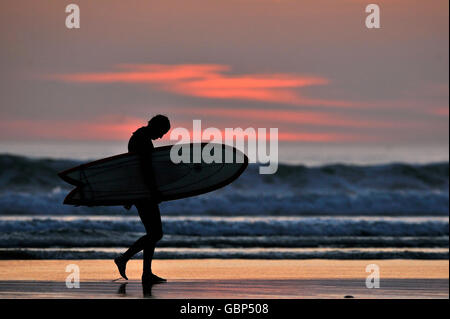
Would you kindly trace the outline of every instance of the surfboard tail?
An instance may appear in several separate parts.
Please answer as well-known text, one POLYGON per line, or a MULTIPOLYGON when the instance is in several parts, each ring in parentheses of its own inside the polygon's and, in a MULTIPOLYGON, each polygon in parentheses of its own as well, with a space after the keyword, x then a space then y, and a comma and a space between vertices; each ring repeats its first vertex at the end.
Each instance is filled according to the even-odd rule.
POLYGON ((63 204, 69 205, 73 205, 77 206, 82 205, 80 198, 80 190, 77 186, 77 188, 75 188, 71 191, 69 193, 65 198, 63 202, 63 204))
POLYGON ((76 168, 71 168, 71 169, 60 172, 57 174, 61 179, 70 184, 76 186, 81 186, 84 184, 79 180, 75 179, 68 175, 76 170, 78 167, 76 168))
POLYGON ((82 181, 83 177, 83 172, 93 166, 113 161, 114 160, 122 158, 126 158, 131 153, 123 153, 117 155, 97 160, 87 163, 76 166, 60 172, 57 175, 66 182, 75 186, 83 186, 85 183, 82 181))

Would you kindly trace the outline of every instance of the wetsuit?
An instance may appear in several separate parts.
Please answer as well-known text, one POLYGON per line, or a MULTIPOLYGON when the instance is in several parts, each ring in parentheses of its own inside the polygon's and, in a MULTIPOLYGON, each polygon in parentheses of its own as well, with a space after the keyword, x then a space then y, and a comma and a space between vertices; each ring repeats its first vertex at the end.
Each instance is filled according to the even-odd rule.
MULTIPOLYGON (((125 258, 130 259, 143 249, 143 273, 148 274, 152 273, 151 264, 156 244, 163 236, 161 219, 158 204, 154 201, 150 199, 143 199, 132 203, 136 206, 140 218, 146 230, 146 234, 137 240, 124 254, 125 258)), ((157 191, 154 182, 154 175, 151 164, 151 154, 154 148, 150 136, 149 127, 142 127, 134 132, 128 143, 128 151, 139 155, 144 176, 144 178, 148 184, 151 192, 157 191)))

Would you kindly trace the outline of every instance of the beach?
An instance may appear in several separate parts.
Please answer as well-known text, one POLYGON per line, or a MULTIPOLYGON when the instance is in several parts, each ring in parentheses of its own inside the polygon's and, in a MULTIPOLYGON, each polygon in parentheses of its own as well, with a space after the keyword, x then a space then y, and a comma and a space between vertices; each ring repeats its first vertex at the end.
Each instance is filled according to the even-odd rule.
POLYGON ((409 163, 373 164, 368 165, 320 163, 314 166, 280 164, 276 174, 269 176, 259 174, 258 165, 250 165, 238 179, 228 186, 210 193, 173 201, 164 202, 160 205, 164 237, 158 242, 154 257, 153 271, 169 281, 144 290, 141 283, 142 253, 137 254, 128 264, 127 271, 130 281, 114 280, 119 276, 112 260, 124 251, 146 232, 135 207, 128 211, 119 206, 77 207, 62 204, 71 187, 57 176, 58 172, 83 163, 79 160, 31 158, 2 154, 0 158, 0 262, 0 298, 222 298, 226 299, 241 298, 448 298, 449 238, 448 162, 418 165, 409 163), (366 284, 366 266, 376 264, 380 273, 380 288, 367 289, 366 284), (65 269, 69 265, 79 266, 80 288, 66 288, 66 277, 72 274, 65 269))
POLYGON ((245 298, 280 298, 284 299, 303 298, 348 298, 363 299, 384 298, 388 299, 405 298, 449 298, 449 260, 284 260, 206 259, 154 260, 153 271, 163 277, 169 279, 167 283, 154 285, 144 292, 140 279, 142 263, 137 259, 129 262, 127 268, 128 282, 122 279, 113 281, 119 277, 112 260, 0 260, 0 298, 75 298, 79 299, 106 298, 138 298, 173 299, 218 298, 224 299, 245 298), (366 288, 366 267, 371 264, 378 265, 380 273, 380 288, 366 288), (66 288, 66 277, 72 273, 66 271, 66 266, 76 264, 79 268, 80 288, 66 288))

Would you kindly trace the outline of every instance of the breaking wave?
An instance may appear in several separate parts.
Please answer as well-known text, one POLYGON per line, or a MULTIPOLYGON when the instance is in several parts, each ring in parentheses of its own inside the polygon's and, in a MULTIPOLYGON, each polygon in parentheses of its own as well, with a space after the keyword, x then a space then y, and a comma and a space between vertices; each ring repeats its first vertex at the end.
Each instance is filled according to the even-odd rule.
MULTIPOLYGON (((449 215, 449 163, 438 163, 422 165, 402 164, 390 164, 366 166, 334 164, 317 167, 308 167, 301 165, 280 165, 275 175, 259 175, 257 165, 250 165, 240 178, 226 187, 210 193, 177 201, 162 203, 161 208, 164 214, 173 215, 303 215, 307 214, 380 215, 449 215)), ((83 214, 102 215, 120 214, 125 211, 119 207, 74 207, 61 204, 71 186, 59 179, 57 172, 82 163, 72 160, 33 159, 10 155, 0 155, 0 213, 5 214, 41 215, 46 214, 83 214)))

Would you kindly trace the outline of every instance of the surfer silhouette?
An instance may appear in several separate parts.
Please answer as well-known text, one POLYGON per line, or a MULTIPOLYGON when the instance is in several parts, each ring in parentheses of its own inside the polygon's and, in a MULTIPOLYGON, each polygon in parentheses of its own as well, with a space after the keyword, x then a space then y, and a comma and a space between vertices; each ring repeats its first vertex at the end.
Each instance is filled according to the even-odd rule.
POLYGON ((152 261, 156 244, 163 236, 161 219, 158 205, 161 201, 161 195, 157 189, 154 174, 151 163, 151 155, 154 148, 152 141, 160 138, 169 131, 170 127, 169 119, 165 116, 161 115, 157 115, 150 119, 147 126, 140 128, 133 133, 128 144, 128 151, 139 155, 142 169, 145 181, 150 189, 151 198, 139 200, 125 206, 126 209, 130 209, 133 204, 136 206, 140 218, 146 230, 146 234, 133 243, 129 249, 124 253, 115 258, 114 261, 118 268, 120 274, 123 278, 128 280, 126 273, 126 264, 134 255, 143 250, 143 264, 142 283, 150 285, 152 284, 166 281, 166 279, 156 276, 152 271, 152 261))

